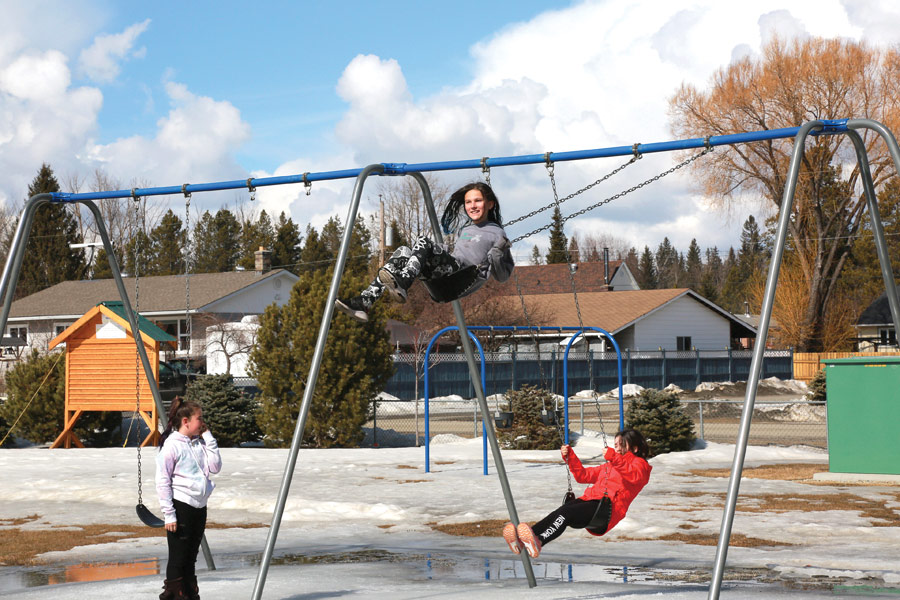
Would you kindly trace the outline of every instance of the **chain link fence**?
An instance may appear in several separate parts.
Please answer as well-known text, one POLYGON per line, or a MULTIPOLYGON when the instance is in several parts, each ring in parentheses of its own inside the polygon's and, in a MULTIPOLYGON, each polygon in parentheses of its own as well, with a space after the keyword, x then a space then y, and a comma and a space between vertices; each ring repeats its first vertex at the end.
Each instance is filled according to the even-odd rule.
MULTIPOLYGON (((827 427, 825 403, 792 398, 781 399, 757 398, 750 429, 749 443, 753 445, 805 445, 827 449, 827 427)), ((373 407, 374 418, 365 425, 366 435, 363 447, 396 447, 425 445, 425 401, 378 400, 373 407)), ((710 442, 736 443, 743 408, 743 399, 683 399, 682 406, 693 421, 696 437, 710 442)), ((430 400, 428 404, 428 434, 432 439, 443 434, 471 438, 482 436, 483 431, 477 403, 474 399, 451 396, 430 400)), ((569 402, 569 430, 578 433, 604 431, 611 436, 619 427, 618 400, 597 400, 573 398, 569 402)), ((499 409, 502 396, 494 395, 487 398, 492 415, 499 409)), ((626 411, 629 399, 624 399, 626 411)), ((562 410, 561 398, 557 409, 562 410)))

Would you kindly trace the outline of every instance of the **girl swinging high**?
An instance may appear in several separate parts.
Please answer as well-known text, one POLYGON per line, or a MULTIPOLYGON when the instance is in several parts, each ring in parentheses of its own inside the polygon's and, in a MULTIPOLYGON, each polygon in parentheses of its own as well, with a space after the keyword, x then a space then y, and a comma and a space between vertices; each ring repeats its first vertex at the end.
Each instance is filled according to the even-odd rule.
POLYGON ((452 194, 441 219, 445 233, 456 233, 456 242, 452 252, 424 235, 418 238, 412 248, 402 246, 395 251, 384 266, 379 269, 377 276, 359 296, 336 301, 336 308, 358 322, 367 322, 369 312, 376 301, 387 291, 391 298, 398 302, 406 302, 408 289, 417 278, 426 282, 434 298, 446 303, 478 290, 491 276, 503 283, 510 277, 515 264, 510 252, 511 244, 503 230, 499 202, 492 189, 486 183, 476 182, 464 186, 452 194), (456 274, 467 268, 472 270, 472 278, 460 289, 448 284, 456 274))

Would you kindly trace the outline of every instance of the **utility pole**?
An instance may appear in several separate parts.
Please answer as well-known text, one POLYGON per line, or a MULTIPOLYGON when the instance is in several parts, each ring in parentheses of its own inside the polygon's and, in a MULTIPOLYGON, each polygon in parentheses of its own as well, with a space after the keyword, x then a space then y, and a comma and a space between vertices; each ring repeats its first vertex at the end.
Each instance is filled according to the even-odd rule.
POLYGON ((380 220, 379 243, 379 266, 385 264, 385 233, 384 210, 383 194, 379 194, 380 210, 380 220))

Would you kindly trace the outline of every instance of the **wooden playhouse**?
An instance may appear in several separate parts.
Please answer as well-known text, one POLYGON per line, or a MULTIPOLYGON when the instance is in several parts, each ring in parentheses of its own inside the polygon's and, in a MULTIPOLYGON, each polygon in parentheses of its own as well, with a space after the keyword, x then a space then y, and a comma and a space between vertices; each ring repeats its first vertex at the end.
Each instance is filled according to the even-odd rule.
MULTIPOLYGON (((140 361, 130 325, 121 301, 105 301, 94 307, 50 342, 49 350, 62 343, 66 346, 65 427, 50 448, 84 446, 74 433, 74 425, 85 411, 137 411, 150 429, 150 434, 142 441, 141 447, 157 443, 159 417, 149 384, 140 361)), ((159 352, 163 344, 175 345, 176 339, 145 318, 138 316, 138 327, 157 385, 159 376, 159 352)))

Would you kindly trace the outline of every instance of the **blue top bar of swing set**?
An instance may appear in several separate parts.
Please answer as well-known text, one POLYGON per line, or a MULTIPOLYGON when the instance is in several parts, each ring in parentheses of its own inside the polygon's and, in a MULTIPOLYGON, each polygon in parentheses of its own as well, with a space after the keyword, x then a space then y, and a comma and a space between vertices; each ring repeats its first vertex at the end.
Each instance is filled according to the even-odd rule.
MULTIPOLYGON (((632 155, 684 150, 795 137, 801 127, 790 127, 777 129, 682 140, 574 151, 476 159, 425 163, 383 163, 385 175, 403 175, 415 172, 428 172, 524 165, 632 155)), ((330 180, 355 178, 362 172, 362 168, 335 171, 237 180, 153 188, 83 193, 53 193, 52 202, 64 202, 182 194, 252 188, 330 180)), ((811 135, 827 135, 847 132, 847 119, 822 120, 823 128, 813 131, 811 135)))

